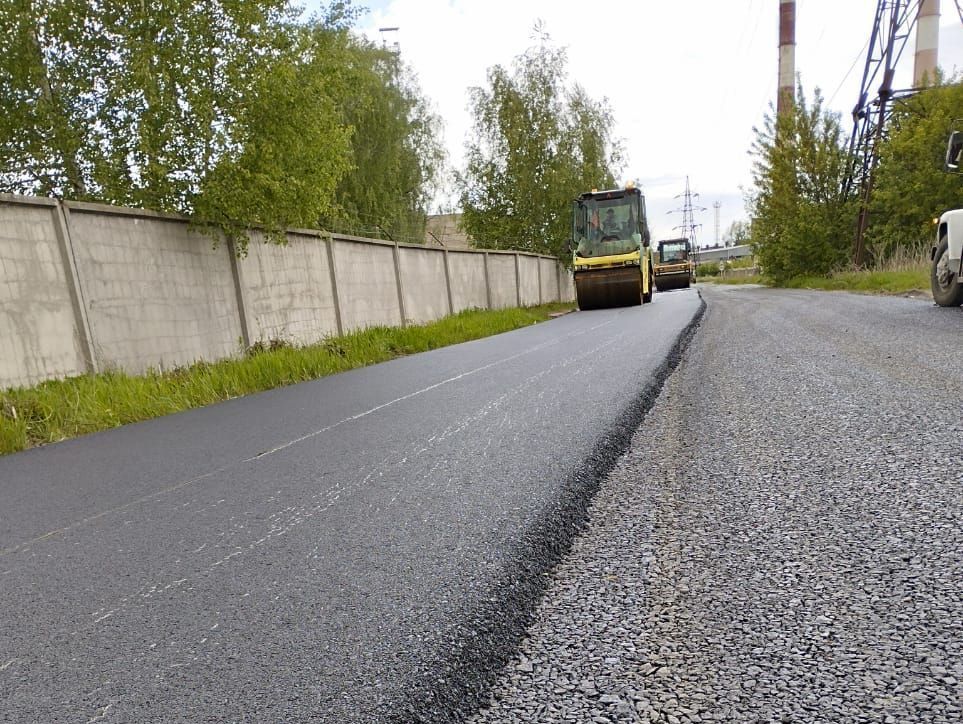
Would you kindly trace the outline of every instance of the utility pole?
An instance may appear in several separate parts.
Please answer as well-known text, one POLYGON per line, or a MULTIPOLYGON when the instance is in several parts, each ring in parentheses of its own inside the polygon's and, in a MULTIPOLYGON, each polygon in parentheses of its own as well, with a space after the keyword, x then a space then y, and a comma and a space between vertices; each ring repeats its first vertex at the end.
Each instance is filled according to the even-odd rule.
POLYGON ((714 210, 715 232, 715 243, 718 247, 720 243, 720 216, 721 202, 717 201, 713 205, 714 210))
POLYGON ((683 217, 681 226, 673 227, 673 230, 680 230, 682 234, 689 240, 693 249, 697 250, 698 246, 696 240, 696 230, 703 225, 695 223, 694 214, 697 211, 706 211, 705 207, 695 205, 693 202, 699 198, 699 193, 691 193, 689 181, 689 177, 687 175, 685 189, 684 193, 673 197, 684 199, 682 208, 669 211, 668 213, 682 213, 683 217))
POLYGON ((795 0, 780 0, 779 11, 779 71, 777 105, 777 116, 781 115, 793 106, 795 89, 795 30, 796 8, 795 0))

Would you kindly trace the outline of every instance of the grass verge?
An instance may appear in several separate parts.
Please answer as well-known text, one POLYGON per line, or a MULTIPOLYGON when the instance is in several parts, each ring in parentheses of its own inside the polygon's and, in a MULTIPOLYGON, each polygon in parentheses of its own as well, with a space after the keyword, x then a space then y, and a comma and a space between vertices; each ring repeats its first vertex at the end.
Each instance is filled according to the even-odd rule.
POLYGON ((902 294, 914 291, 928 290, 930 286, 929 270, 925 268, 875 271, 876 270, 838 272, 826 277, 798 277, 782 285, 789 288, 854 291, 867 293, 902 294))
POLYGON ((204 362, 168 371, 153 371, 137 376, 115 371, 45 382, 34 387, 0 390, 0 455, 16 452, 27 448, 238 397, 412 354, 505 332, 547 319, 553 313, 573 309, 571 302, 519 309, 465 311, 428 324, 401 328, 374 327, 300 348, 281 344, 255 345, 241 358, 209 363, 204 362))
POLYGON ((929 272, 928 266, 907 269, 886 270, 839 271, 826 276, 812 276, 798 277, 779 284, 774 283, 770 278, 760 275, 727 278, 717 277, 711 279, 713 283, 734 285, 743 284, 758 284, 777 287, 799 289, 808 289, 896 295, 918 292, 927 293, 930 287, 929 272))

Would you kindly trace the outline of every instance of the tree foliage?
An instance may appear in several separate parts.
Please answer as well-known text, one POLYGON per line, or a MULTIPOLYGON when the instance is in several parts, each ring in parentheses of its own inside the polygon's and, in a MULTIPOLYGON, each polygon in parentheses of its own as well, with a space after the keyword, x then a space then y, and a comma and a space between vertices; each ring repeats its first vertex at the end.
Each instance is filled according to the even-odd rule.
POLYGON ((397 57, 378 50, 349 31, 357 13, 348 2, 333 2, 320 16, 303 23, 285 0, 11 0, 0 8, 0 191, 90 200, 185 213, 246 240, 245 228, 260 226, 279 242, 286 226, 313 227, 324 221, 373 217, 383 229, 421 220, 439 160, 436 122, 397 57))
POLYGON ((822 97, 817 88, 810 106, 800 85, 794 107, 778 116, 771 108, 761 128, 753 128, 756 136, 751 152, 753 159, 753 187, 747 200, 751 216, 751 238, 758 258, 765 272, 778 282, 806 274, 825 274, 844 262, 850 247, 855 220, 853 203, 842 194, 842 183, 847 170, 847 153, 838 115, 824 110, 822 97))
POLYGON ((97 110, 106 92, 102 71, 109 59, 110 45, 100 25, 88 22, 89 8, 86 0, 13 0, 0 6, 0 55, 4 60, 0 67, 0 187, 3 191, 83 198, 87 195, 93 170, 102 155, 98 150, 97 110))
POLYGON ((723 241, 726 246, 735 246, 750 243, 751 239, 751 226, 749 222, 745 220, 734 220, 723 234, 723 241))
POLYGON ((203 176, 194 209, 198 218, 230 233, 236 239, 246 239, 246 229, 255 223, 266 230, 269 238, 282 243, 284 227, 316 227, 323 216, 335 209, 335 190, 352 166, 352 127, 345 123, 338 103, 351 89, 347 68, 352 40, 346 31, 320 26, 293 28, 280 36, 277 56, 265 62, 264 72, 256 74, 247 104, 240 108, 232 127, 229 146, 221 153, 215 165, 203 176))
POLYGON ((353 129, 350 152, 351 167, 336 187, 332 210, 323 217, 330 228, 364 234, 385 234, 395 240, 424 240, 426 212, 434 194, 444 161, 439 118, 430 109, 411 70, 406 67, 397 53, 353 37, 344 66, 348 81, 337 101, 344 124, 353 129))
POLYGON ((931 242, 934 235, 932 221, 948 208, 959 207, 963 201, 963 185, 959 176, 945 173, 943 166, 947 139, 955 120, 963 118, 963 83, 956 81, 931 87, 896 104, 885 141, 881 144, 871 211, 870 241, 877 256, 885 256, 899 246, 917 246, 931 242))
POLYGON ((613 117, 605 102, 594 102, 580 86, 568 84, 565 52, 543 41, 515 59, 511 70, 498 65, 488 69, 488 86, 470 89, 470 107, 476 122, 466 146, 466 168, 458 177, 463 227, 480 247, 521 249, 564 256, 570 232, 570 202, 580 191, 613 186, 622 162, 621 144, 612 137, 613 117))

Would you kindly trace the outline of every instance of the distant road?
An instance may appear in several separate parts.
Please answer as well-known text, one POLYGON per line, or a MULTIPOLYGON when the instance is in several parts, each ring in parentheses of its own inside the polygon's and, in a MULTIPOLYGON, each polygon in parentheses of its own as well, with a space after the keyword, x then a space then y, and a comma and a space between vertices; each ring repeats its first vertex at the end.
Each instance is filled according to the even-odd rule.
POLYGON ((660 373, 675 341, 701 307, 695 290, 657 295, 654 304, 627 309, 580 312, 522 330, 26 452, 0 460, 0 719, 7 722, 369 721, 443 709, 447 680, 496 643, 506 597, 519 596, 530 554, 543 544, 536 534, 589 486, 606 438, 636 415, 642 392, 660 373))

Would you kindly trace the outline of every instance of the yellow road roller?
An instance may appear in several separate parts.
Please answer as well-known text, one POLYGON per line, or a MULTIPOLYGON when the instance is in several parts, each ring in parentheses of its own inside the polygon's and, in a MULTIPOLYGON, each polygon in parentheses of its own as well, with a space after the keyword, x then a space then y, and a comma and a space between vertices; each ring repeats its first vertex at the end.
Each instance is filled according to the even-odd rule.
POLYGON ((657 245, 657 252, 654 259, 654 285, 659 292, 669 289, 689 288, 695 276, 695 266, 691 256, 691 244, 687 238, 678 238, 659 241, 657 245))
POLYGON ((581 194, 573 203, 572 241, 574 280, 578 305, 581 310, 644 304, 651 301, 653 279, 649 232, 646 219, 644 198, 639 189, 630 184, 623 189, 595 190, 581 194))

